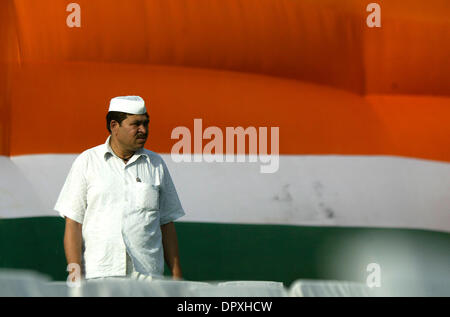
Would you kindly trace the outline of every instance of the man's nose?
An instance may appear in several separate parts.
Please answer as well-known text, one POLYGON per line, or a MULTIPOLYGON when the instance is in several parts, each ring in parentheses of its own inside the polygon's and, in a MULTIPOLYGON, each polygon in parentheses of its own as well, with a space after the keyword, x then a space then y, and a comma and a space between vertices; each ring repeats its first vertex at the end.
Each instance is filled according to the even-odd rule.
POLYGON ((148 128, 149 127, 143 124, 141 124, 138 128, 138 132, 142 134, 147 134, 148 128))

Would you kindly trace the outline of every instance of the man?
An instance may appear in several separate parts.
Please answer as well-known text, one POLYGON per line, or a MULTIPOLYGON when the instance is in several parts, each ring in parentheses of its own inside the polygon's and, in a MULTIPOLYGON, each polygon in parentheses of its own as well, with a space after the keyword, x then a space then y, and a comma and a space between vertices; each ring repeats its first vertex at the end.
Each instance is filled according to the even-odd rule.
POLYGON ((106 143, 87 150, 80 154, 74 162, 58 199, 55 208, 66 221, 64 244, 67 262, 80 265, 82 274, 86 279, 111 277, 153 278, 163 275, 165 258, 174 279, 182 279, 182 273, 179 259, 177 238, 173 221, 185 215, 166 165, 160 155, 143 148, 147 139, 149 119, 143 98, 136 96, 126 96, 111 99, 107 120, 107 128, 110 133, 106 143))

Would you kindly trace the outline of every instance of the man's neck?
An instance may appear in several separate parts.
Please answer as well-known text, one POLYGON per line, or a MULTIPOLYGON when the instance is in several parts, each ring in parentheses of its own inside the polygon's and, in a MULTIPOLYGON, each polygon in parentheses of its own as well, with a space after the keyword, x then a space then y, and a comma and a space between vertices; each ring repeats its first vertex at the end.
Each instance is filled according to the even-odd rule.
POLYGON ((117 141, 112 137, 110 139, 110 146, 114 153, 120 158, 124 161, 126 162, 133 156, 135 152, 123 149, 117 141))

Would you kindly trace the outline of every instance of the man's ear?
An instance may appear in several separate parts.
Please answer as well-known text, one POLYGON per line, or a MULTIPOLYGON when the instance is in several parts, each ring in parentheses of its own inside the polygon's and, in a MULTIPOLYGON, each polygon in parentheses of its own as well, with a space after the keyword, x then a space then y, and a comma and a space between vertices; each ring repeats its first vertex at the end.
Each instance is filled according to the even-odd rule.
POLYGON ((120 124, 116 121, 115 120, 111 120, 110 124, 110 128, 112 133, 117 129, 120 124))

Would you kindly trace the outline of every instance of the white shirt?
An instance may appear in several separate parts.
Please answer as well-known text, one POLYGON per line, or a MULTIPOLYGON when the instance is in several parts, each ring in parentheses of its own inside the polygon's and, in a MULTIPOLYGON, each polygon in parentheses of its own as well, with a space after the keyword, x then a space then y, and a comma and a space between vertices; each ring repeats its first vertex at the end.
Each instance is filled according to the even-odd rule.
POLYGON ((99 277, 118 276, 126 276, 127 272, 126 258, 128 253, 133 262, 134 270, 144 275, 162 276, 164 269, 164 258, 160 226, 173 221, 184 215, 184 211, 182 207, 167 167, 160 155, 145 149, 138 149, 126 164, 113 152, 109 144, 110 136, 106 143, 84 151, 75 160, 73 164, 54 208, 63 217, 67 217, 82 224, 83 250, 82 268, 86 279, 99 277))

